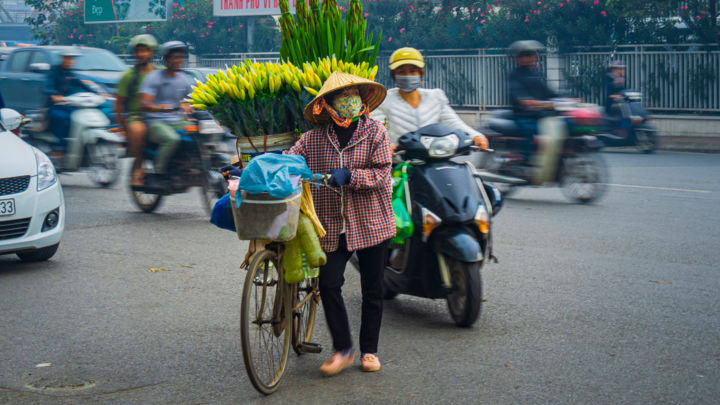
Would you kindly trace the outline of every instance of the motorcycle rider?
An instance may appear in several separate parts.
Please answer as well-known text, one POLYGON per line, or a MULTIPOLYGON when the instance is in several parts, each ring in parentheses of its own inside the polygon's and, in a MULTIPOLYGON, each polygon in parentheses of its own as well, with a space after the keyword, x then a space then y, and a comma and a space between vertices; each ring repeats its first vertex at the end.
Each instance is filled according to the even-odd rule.
POLYGON ((192 107, 182 100, 192 91, 191 78, 181 70, 188 52, 188 48, 186 44, 180 41, 170 41, 163 44, 160 48, 161 55, 166 69, 156 70, 148 74, 143 81, 140 92, 140 105, 145 114, 145 121, 148 128, 149 140, 159 144, 158 155, 155 161, 155 173, 164 174, 167 169, 167 164, 178 146, 180 139, 177 130, 183 129, 186 123, 179 111, 188 114, 192 113, 192 107))
POLYGON ((376 120, 387 124, 393 151, 397 148, 397 141, 403 134, 415 131, 424 126, 436 123, 444 124, 454 128, 461 129, 471 135, 476 146, 487 149, 489 145, 486 137, 463 122, 450 106, 448 98, 442 89, 426 89, 421 87, 425 64, 422 54, 414 48, 405 47, 397 50, 391 55, 389 66, 394 81, 397 87, 388 90, 385 100, 370 116, 376 120))
POLYGON ((609 120, 616 127, 615 131, 619 132, 618 135, 625 137, 628 135, 631 125, 630 117, 628 112, 624 112, 618 102, 623 100, 622 91, 626 89, 626 65, 620 60, 613 60, 608 65, 605 80, 606 99, 605 100, 605 111, 609 120))
POLYGON ((57 142, 52 153, 53 158, 58 159, 63 159, 66 145, 69 135, 71 122, 70 117, 75 108, 65 105, 66 100, 66 96, 82 91, 93 91, 76 76, 72 70, 75 62, 75 57, 81 56, 79 52, 73 48, 66 48, 61 55, 61 63, 53 68, 50 72, 46 81, 45 92, 48 96, 49 106, 47 116, 51 130, 57 140, 57 142))
POLYGON ((508 76, 509 95, 516 122, 520 133, 525 139, 521 153, 524 159, 525 163, 529 163, 532 154, 534 137, 538 132, 538 121, 545 116, 548 105, 545 101, 559 96, 558 94, 547 86, 543 73, 538 67, 539 53, 544 47, 538 41, 529 40, 513 42, 508 50, 514 57, 517 65, 508 76))
POLYGON ((155 70, 155 66, 151 63, 158 44, 154 36, 147 34, 141 34, 132 38, 129 44, 129 48, 136 60, 136 64, 123 75, 118 85, 114 110, 119 124, 125 133, 128 144, 129 154, 134 157, 134 161, 131 178, 131 185, 142 185, 143 181, 142 161, 147 128, 143 120, 139 92, 142 82, 146 75, 155 70))

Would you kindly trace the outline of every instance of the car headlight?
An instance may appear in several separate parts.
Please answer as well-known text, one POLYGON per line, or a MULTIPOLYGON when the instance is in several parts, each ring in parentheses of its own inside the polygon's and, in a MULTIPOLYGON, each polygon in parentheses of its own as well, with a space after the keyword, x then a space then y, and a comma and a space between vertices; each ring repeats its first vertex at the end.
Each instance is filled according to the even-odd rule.
POLYGON ((53 164, 46 154, 36 148, 33 148, 35 154, 37 166, 37 190, 41 191, 51 186, 57 182, 57 176, 53 164))
POLYGON ((427 150, 430 157, 439 158, 449 157, 454 155, 459 145, 459 138, 456 134, 452 134, 441 137, 421 136, 420 141, 427 150))

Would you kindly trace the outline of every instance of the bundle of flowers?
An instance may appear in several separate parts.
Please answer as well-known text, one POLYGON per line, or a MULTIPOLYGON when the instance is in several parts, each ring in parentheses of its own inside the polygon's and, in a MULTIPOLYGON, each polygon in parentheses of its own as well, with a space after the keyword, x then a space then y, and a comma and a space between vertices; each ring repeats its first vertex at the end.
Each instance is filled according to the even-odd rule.
POLYGON ((377 70, 375 60, 379 46, 379 40, 372 46, 373 35, 367 36, 362 7, 359 0, 351 0, 349 9, 344 18, 335 0, 325 0, 320 7, 319 0, 309 0, 309 8, 305 1, 297 1, 297 16, 290 14, 287 0, 280 0, 282 14, 280 21, 283 40, 280 63, 259 63, 249 60, 207 76, 206 83, 197 82, 191 95, 193 108, 210 111, 221 124, 227 127, 238 137, 252 137, 306 130, 310 128, 303 115, 304 107, 316 94, 332 72, 339 71, 374 80, 377 70))

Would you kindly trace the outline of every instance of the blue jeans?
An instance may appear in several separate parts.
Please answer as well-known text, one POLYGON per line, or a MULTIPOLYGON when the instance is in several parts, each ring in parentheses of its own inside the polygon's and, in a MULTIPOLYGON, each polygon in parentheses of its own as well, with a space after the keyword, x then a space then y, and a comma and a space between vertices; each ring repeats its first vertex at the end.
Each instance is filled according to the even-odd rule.
POLYGON ((51 105, 48 111, 48 118, 51 130, 57 139, 57 142, 55 146, 56 150, 65 151, 66 146, 71 124, 70 117, 75 108, 62 105, 51 105))

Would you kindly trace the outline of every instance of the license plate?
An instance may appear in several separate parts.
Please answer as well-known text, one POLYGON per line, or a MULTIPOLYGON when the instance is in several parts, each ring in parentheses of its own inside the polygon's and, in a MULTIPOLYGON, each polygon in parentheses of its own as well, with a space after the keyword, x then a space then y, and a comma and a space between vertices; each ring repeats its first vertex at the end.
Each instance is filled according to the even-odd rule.
POLYGON ((13 215, 15 214, 15 203, 14 199, 4 199, 0 200, 0 216, 4 216, 13 215))

